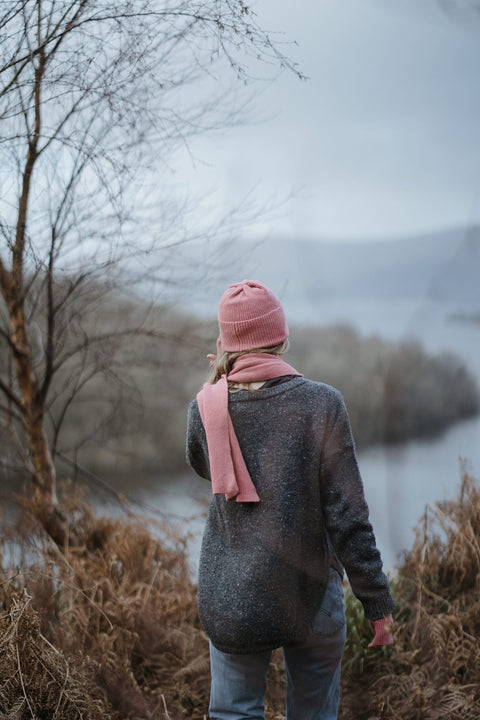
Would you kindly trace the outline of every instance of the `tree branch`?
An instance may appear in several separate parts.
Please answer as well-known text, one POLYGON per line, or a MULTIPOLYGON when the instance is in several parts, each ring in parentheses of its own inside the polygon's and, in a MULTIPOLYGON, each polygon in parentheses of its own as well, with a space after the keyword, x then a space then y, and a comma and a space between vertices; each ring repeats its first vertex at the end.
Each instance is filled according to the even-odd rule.
POLYGON ((73 402, 80 392, 101 370, 97 368, 93 368, 87 375, 83 375, 81 378, 77 378, 77 381, 71 389, 63 404, 59 414, 54 422, 52 420, 53 431, 54 431, 52 443, 52 456, 55 457, 57 450, 59 435, 66 415, 73 402))
POLYGON ((6 303, 8 304, 11 293, 11 280, 9 272, 7 271, 1 258, 0 259, 0 288, 3 297, 6 303))
POLYGON ((22 401, 20 399, 8 385, 0 377, 0 392, 1 390, 10 402, 11 402, 23 413, 24 409, 22 401))
POLYGON ((49 256, 49 261, 46 280, 47 284, 46 293, 47 291, 47 332, 45 352, 45 368, 43 381, 39 393, 39 400, 43 407, 53 376, 53 366, 55 354, 55 322, 56 312, 53 287, 54 283, 54 264, 56 241, 56 236, 55 229, 53 226, 51 234, 51 242, 49 256))
POLYGON ((41 89, 45 66, 45 55, 40 52, 38 65, 35 71, 34 99, 35 105, 35 118, 33 135, 29 140, 27 157, 22 180, 22 190, 20 198, 16 230, 16 236, 12 259, 12 280, 16 293, 20 292, 23 285, 23 264, 27 218, 32 173, 37 157, 37 151, 41 127, 41 89))
MULTIPOLYGON (((50 59, 58 49, 61 43, 65 38, 76 26, 76 21, 87 4, 89 0, 82 0, 78 2, 75 0, 66 9, 50 34, 47 33, 43 42, 40 37, 37 47, 29 49, 28 53, 18 58, 13 59, 0 68, 0 76, 13 68, 17 68, 12 78, 0 91, 0 97, 7 94, 14 87, 25 68, 38 57, 44 57, 45 61, 50 59), (72 19, 67 21, 68 12, 76 8, 72 19), (49 47, 54 42, 53 48, 49 47)), ((25 18, 24 23, 25 39, 28 44, 28 19, 25 18)), ((41 10, 38 6, 38 14, 41 10)), ((17 47, 20 48, 20 42, 17 47)))
MULTIPOLYGON (((95 335, 89 335, 85 334, 84 340, 80 343, 71 348, 62 355, 54 366, 54 372, 56 372, 70 359, 95 345, 116 340, 124 339, 128 337, 132 338, 139 337, 151 338, 157 340, 163 339, 164 340, 175 341, 174 334, 166 332, 161 332, 140 327, 131 327, 126 329, 95 335)), ((181 340, 181 334, 177 339, 181 340)))

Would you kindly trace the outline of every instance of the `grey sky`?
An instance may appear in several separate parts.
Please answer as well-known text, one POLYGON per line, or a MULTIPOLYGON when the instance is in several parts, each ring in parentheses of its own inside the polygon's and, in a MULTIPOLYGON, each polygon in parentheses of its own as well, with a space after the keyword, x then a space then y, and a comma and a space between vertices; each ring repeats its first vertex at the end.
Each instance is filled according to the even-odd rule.
MULTIPOLYGON (((222 134, 196 140, 191 149, 199 162, 178 167, 176 181, 192 193, 209 188, 212 205, 223 212, 251 190, 259 203, 275 200, 282 206, 250 228, 249 233, 315 238, 380 238, 470 223, 480 219, 480 41, 480 16, 467 11, 450 16, 433 0, 306 0, 299 6, 288 0, 261 0, 252 4, 262 25, 280 40, 296 40, 300 45, 286 50, 310 79, 303 83, 286 71, 256 99, 256 117, 266 119, 260 124, 226 129, 222 134)), ((452 0, 452 6, 466 7, 469 3, 452 0)))

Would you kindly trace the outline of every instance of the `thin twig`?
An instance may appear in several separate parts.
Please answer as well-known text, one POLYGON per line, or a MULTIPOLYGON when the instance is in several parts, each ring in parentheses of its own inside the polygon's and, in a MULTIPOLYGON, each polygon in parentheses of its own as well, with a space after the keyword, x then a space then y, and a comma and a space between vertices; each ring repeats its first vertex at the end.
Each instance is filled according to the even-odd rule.
POLYGON ((34 720, 36 720, 35 715, 33 711, 30 703, 27 696, 24 683, 23 681, 23 677, 20 663, 20 659, 18 645, 18 641, 15 645, 17 658, 17 664, 24 697, 27 703, 31 715, 34 720))

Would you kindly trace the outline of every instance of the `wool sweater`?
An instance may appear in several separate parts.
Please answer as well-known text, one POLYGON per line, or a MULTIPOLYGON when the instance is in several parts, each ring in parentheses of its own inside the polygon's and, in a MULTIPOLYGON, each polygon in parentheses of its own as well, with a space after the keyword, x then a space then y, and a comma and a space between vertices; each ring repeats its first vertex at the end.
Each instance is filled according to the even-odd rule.
MULTIPOLYGON (((394 605, 371 524, 345 403, 340 393, 330 386, 300 377, 290 377, 283 382, 270 382, 258 391, 243 390, 229 395, 229 411, 244 459, 260 499, 258 503, 227 501, 223 495, 213 495, 209 507, 200 555, 198 586, 198 606, 200 619, 207 634, 218 649, 228 653, 253 653, 293 644, 306 640, 312 631, 313 618, 320 608, 331 568, 347 573, 353 592, 362 604, 367 618, 373 620, 386 616, 394 605)), ((196 399, 188 409, 187 461, 202 478, 210 479, 207 442, 196 399)))

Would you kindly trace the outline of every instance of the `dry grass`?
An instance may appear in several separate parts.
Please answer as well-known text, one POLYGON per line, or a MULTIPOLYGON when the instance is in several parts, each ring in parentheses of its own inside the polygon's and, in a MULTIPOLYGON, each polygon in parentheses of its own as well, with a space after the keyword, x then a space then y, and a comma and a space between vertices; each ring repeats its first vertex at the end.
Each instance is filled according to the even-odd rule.
POLYGON ((183 542, 165 531, 161 542, 151 533, 143 520, 97 518, 89 508, 79 501, 64 500, 63 504, 75 527, 75 545, 59 550, 38 528, 28 513, 17 520, 14 532, 17 551, 22 553, 21 571, 2 569, 0 580, 1 647, 0 656, 0 718, 87 718, 91 720, 97 718, 203 718, 206 709, 209 680, 208 645, 197 619, 195 589, 189 577, 183 542))
MULTIPOLYGON (((208 643, 196 616, 196 590, 189 577, 183 539, 133 518, 116 520, 99 517, 79 498, 67 492, 61 506, 72 521, 70 546, 60 549, 46 537, 33 518, 31 503, 25 503, 23 512, 9 532, 5 529, 0 543, 0 561, 14 542, 16 567, 4 561, 0 570, 0 718, 7 720, 70 720, 203 719, 207 713, 209 680, 208 643)), ((465 473, 457 501, 428 508, 417 530, 414 545, 404 562, 393 585, 397 602, 395 646, 387 650, 363 655, 359 664, 354 661, 355 646, 364 648, 360 619, 355 620, 360 630, 345 662, 340 720, 479 720, 480 708, 480 491, 471 477, 465 473)), ((268 720, 284 719, 284 677, 280 653, 276 653, 269 674, 270 683, 266 713, 268 720)))
POLYGON ((391 651, 368 669, 364 676, 344 678, 349 694, 358 695, 358 691, 366 683, 364 713, 355 710, 354 700, 344 708, 344 719, 361 720, 373 715, 387 720, 477 720, 480 716, 480 490, 468 473, 463 475, 458 500, 426 509, 424 517, 417 528, 413 549, 405 558, 394 586, 397 605, 396 618, 396 642, 391 651))

